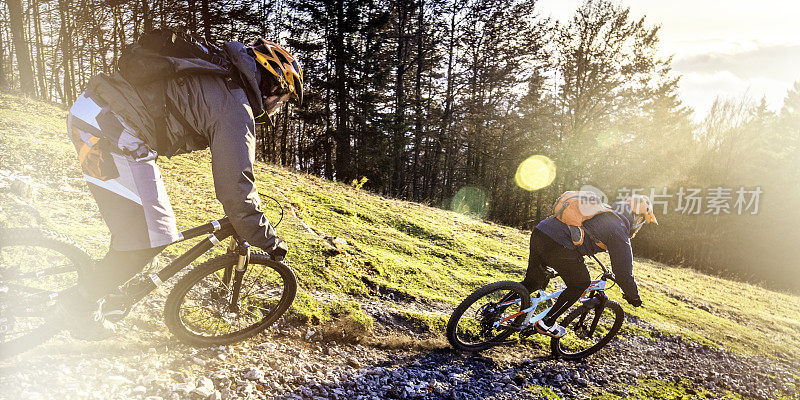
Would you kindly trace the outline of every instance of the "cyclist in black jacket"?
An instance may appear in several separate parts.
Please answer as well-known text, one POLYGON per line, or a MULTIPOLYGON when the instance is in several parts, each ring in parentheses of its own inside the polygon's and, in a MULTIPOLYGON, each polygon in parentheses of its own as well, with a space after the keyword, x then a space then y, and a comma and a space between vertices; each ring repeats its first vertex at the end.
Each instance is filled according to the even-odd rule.
POLYGON ((544 318, 535 324, 535 329, 539 333, 553 337, 561 337, 566 333, 566 329, 556 323, 557 318, 579 299, 581 295, 590 284, 590 277, 588 269, 584 263, 583 256, 605 251, 609 252, 613 272, 626 300, 636 308, 642 304, 636 281, 633 275, 631 240, 643 225, 650 222, 657 223, 649 198, 642 195, 635 195, 628 201, 612 203, 613 211, 598 214, 583 222, 583 228, 606 249, 602 248, 593 240, 585 240, 579 247, 573 243, 568 226, 553 215, 543 220, 534 228, 531 236, 529 262, 527 272, 522 284, 530 291, 542 289, 548 284, 543 268, 548 265, 558 271, 567 287, 544 318))

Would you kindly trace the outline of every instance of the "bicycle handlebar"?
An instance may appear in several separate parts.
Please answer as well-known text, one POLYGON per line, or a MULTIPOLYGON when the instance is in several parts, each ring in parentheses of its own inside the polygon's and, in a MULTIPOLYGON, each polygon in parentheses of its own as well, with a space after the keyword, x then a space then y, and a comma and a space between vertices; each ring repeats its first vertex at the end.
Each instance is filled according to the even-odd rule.
POLYGON ((609 271, 605 266, 595 255, 591 255, 591 256, 600 266, 603 272, 601 279, 605 279, 610 280, 616 283, 615 278, 613 272, 609 271))

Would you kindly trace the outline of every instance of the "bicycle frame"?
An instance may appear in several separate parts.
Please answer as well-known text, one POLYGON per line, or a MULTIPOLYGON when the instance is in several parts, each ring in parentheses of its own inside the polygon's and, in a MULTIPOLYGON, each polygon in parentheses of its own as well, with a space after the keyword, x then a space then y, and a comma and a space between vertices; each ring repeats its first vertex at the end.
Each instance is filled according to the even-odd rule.
MULTIPOLYGON (((533 313, 541 302, 558 298, 564 291, 563 289, 552 293, 548 293, 540 289, 536 296, 531 295, 531 301, 532 305, 528 308, 494 322, 493 328, 499 328, 501 324, 513 320, 522 315, 527 315, 521 326, 515 328, 521 330, 525 329, 543 318, 552 308, 552 306, 535 315, 533 313)), ((588 297, 589 293, 600 293, 604 303, 606 284, 608 279, 614 280, 613 274, 593 255, 591 257, 600 265, 603 271, 603 276, 599 279, 593 280, 578 300, 582 303, 587 302, 593 298, 588 297)), ((521 303, 521 299, 517 299, 497 304, 496 307, 506 306, 521 303)), ((596 325, 596 320, 592 325, 596 325)))
MULTIPOLYGON (((238 237, 227 216, 179 233, 179 239, 169 245, 171 245, 198 237, 208 233, 208 236, 160 270, 147 276, 139 274, 119 286, 122 296, 110 293, 103 297, 107 300, 111 300, 110 296, 117 295, 115 299, 117 307, 128 308, 139 301, 202 255, 228 237, 233 237, 227 252, 239 252, 239 258, 237 265, 226 269, 224 281, 226 285, 230 284, 231 277, 233 277, 235 293, 231 298, 231 310, 235 311, 239 293, 239 284, 249 262, 250 246, 246 241, 238 237)), ((64 291, 59 292, 42 292, 40 301, 28 305, 43 304, 60 296, 64 291)))
MULTIPOLYGON (((146 277, 139 275, 140 280, 135 277, 122 285, 122 290, 131 304, 136 303, 191 263, 223 240, 229 237, 234 238, 227 251, 232 252, 239 249, 240 256, 236 268, 236 275, 242 275, 249 260, 249 245, 237 236, 228 216, 194 228, 179 233, 179 239, 170 245, 208 234, 208 236, 162 269, 146 277)), ((230 279, 231 271, 225 270, 225 277, 227 283, 230 279)), ((239 296, 234 296, 233 305, 239 296)))

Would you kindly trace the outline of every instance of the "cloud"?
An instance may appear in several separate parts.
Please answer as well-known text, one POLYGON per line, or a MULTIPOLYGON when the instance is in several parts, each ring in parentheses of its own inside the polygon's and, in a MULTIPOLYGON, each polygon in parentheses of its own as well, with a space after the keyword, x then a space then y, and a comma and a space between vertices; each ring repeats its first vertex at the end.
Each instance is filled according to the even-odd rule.
POLYGON ((685 73, 681 79, 679 89, 681 99, 696 111, 694 119, 699 120, 706 115, 716 97, 729 98, 738 98, 745 97, 750 101, 759 102, 762 97, 766 99, 769 107, 775 109, 780 107, 791 84, 781 80, 763 77, 757 77, 743 78, 730 71, 718 71, 714 72, 693 72, 685 73))
POLYGON ((696 111, 695 119, 703 119, 716 97, 746 97, 753 101, 759 101, 762 97, 766 98, 768 106, 773 109, 779 109, 787 92, 795 81, 800 80, 800 44, 766 45, 757 43, 753 46, 741 47, 741 51, 718 51, 681 57, 675 60, 672 65, 675 71, 682 75, 679 92, 682 100, 696 111))
POLYGON ((800 78, 800 43, 791 45, 761 45, 753 49, 744 51, 731 53, 713 52, 679 58, 673 62, 673 67, 676 71, 685 75, 692 73, 703 73, 710 74, 727 71, 742 79, 766 78, 790 83, 800 78))

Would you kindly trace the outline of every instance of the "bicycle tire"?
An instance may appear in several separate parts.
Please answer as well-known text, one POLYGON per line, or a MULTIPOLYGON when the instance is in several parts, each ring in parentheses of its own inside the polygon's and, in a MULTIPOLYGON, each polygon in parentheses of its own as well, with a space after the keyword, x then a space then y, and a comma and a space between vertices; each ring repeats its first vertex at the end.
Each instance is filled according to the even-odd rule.
POLYGON ((48 321, 34 329, 25 335, 3 344, 2 349, 0 349, 0 360, 5 360, 25 352, 46 342, 54 336, 61 332, 62 328, 52 322, 48 321))
MULTIPOLYGON (((476 344, 468 344, 463 342, 458 336, 457 329, 461 318, 468 309, 480 299, 495 292, 503 290, 507 290, 514 293, 522 299, 520 310, 524 310, 531 306, 530 294, 524 286, 518 282, 510 281, 501 281, 485 285, 478 289, 468 296, 454 311, 451 315, 446 328, 446 336, 450 344, 456 349, 461 351, 478 352, 489 348, 496 345, 505 340, 516 331, 512 329, 507 329, 490 339, 476 344)), ((524 314, 514 319, 514 323, 521 324, 525 318, 524 314)))
MULTIPOLYGON (((75 285, 80 276, 89 266, 91 259, 88 253, 68 237, 52 231, 38 228, 0 228, 0 258, 2 258, 3 249, 15 246, 34 247, 53 251, 65 257, 72 264, 60 267, 59 272, 69 274, 75 272, 75 279, 65 277, 63 284, 47 289, 33 289, 43 292, 56 293, 75 285)), ((41 309, 41 324, 32 328, 26 333, 18 337, 7 339, 5 333, 0 337, 0 359, 6 359, 24 352, 45 342, 61 330, 56 323, 49 320, 53 313, 55 297, 48 296, 48 306, 41 309)), ((15 290, 9 288, 13 278, 23 279, 18 276, 14 277, 4 265, 0 267, 0 285, 10 291, 15 290)), ((15 311, 7 302, 3 302, 2 318, 11 320, 21 317, 18 315, 12 315, 15 311)), ((21 295, 16 296, 12 293, 10 298, 15 300, 20 299, 21 295)), ((16 311, 23 307, 19 306, 16 311)))
POLYGON ((238 260, 238 256, 230 253, 215 257, 194 268, 177 283, 168 296, 165 303, 164 314, 165 323, 174 336, 183 343, 195 346, 214 346, 235 343, 249 338, 264 330, 272 324, 287 311, 293 302, 297 291, 297 280, 292 270, 284 264, 274 261, 265 253, 257 251, 252 251, 250 257, 248 272, 253 265, 261 265, 269 268, 278 274, 282 281, 283 289, 280 299, 274 307, 270 309, 268 314, 263 316, 259 322, 248 326, 242 329, 220 335, 206 335, 198 334, 189 327, 181 317, 181 308, 188 292, 207 277, 228 267, 235 266, 238 260))
MULTIPOLYGON (((595 344, 587 349, 579 352, 573 353, 564 350, 561 346, 561 338, 551 338, 551 351, 553 356, 568 360, 576 360, 586 357, 595 353, 608 344, 618 333, 624 321, 624 312, 620 304, 613 300, 607 299, 603 310, 610 309, 614 314, 614 322, 609 332, 595 344)), ((583 313, 591 311, 596 306, 589 306, 585 304, 576 308, 565 317, 560 323, 564 327, 569 330, 571 323, 583 313)))

